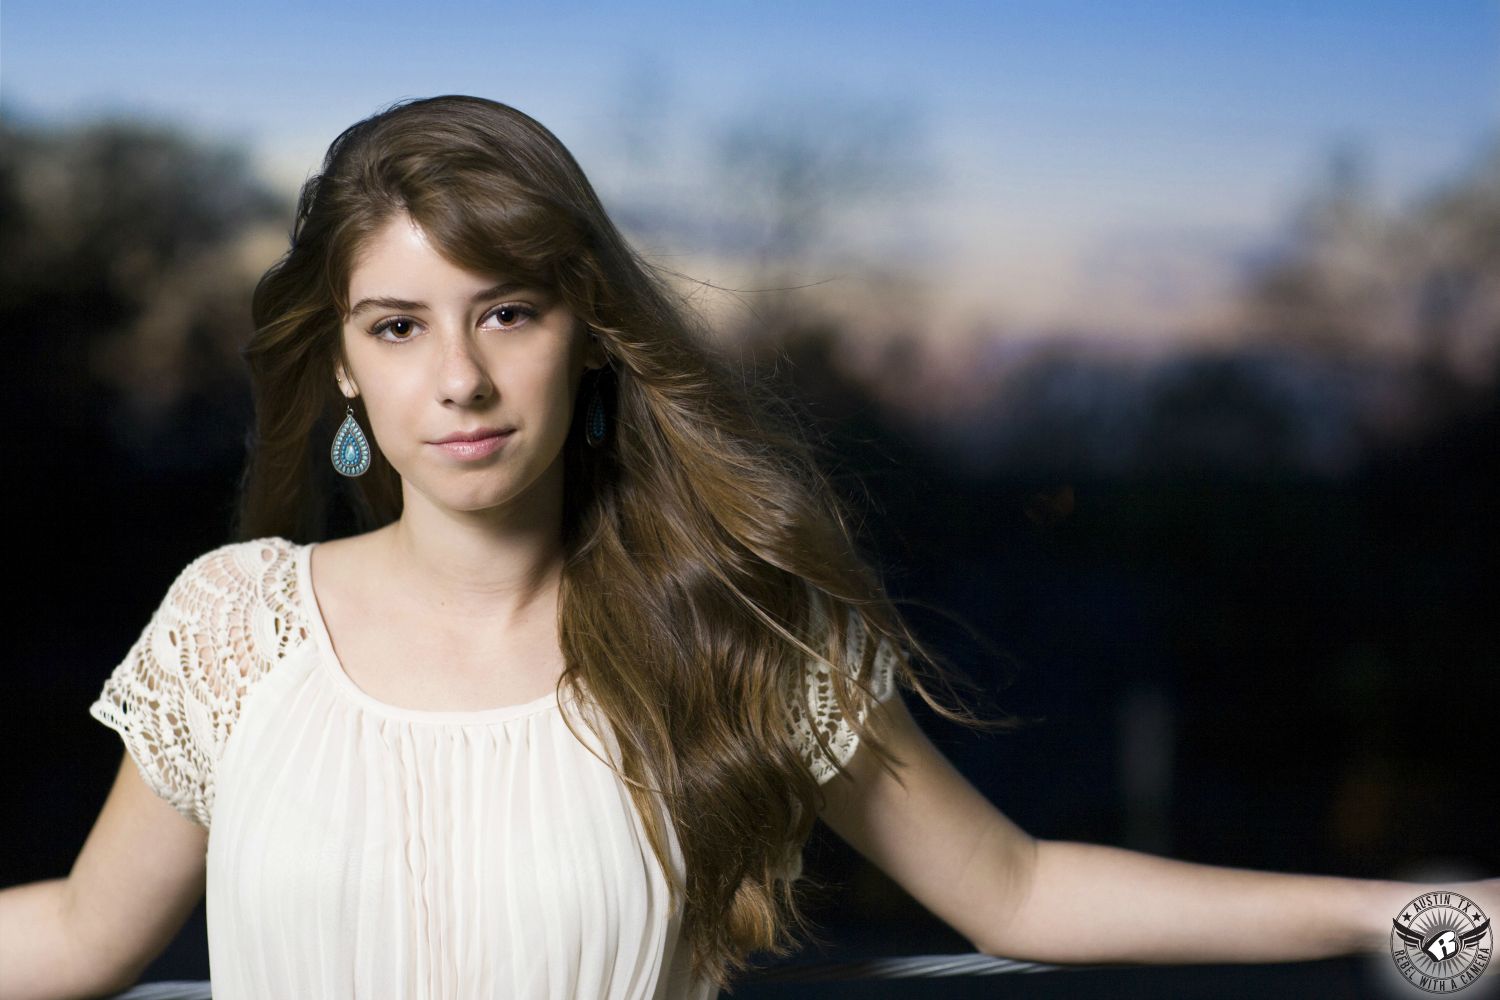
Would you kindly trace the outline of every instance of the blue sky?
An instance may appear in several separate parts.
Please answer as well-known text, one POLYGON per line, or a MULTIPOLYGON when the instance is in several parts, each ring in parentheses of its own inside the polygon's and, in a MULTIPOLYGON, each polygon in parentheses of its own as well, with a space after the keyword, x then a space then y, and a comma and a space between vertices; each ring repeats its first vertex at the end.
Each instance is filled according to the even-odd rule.
MULTIPOLYGON (((462 3, 41 3, 7 3, 0 26, 0 97, 6 113, 57 119, 118 113, 174 122, 249 145, 269 177, 290 186, 307 174, 340 129, 400 97, 472 92, 510 103, 546 123, 576 154, 607 201, 646 191, 713 214, 724 194, 708 182, 710 139, 750 110, 828 125, 863 114, 888 115, 890 156, 925 162, 928 180, 907 196, 867 202, 841 220, 850 239, 893 258, 919 247, 930 289, 961 323, 989 316, 1024 327, 1098 321, 1101 313, 1161 326, 1177 305, 1145 302, 1128 278, 1101 272, 1118 253, 1157 254, 1185 285, 1218 281, 1212 272, 1235 248, 1271 234, 1315 180, 1334 142, 1349 142, 1364 150, 1380 200, 1394 205, 1457 173, 1496 134, 1500 115, 1500 0, 1175 2, 815 3, 498 4, 462 3)), ((709 249, 683 234, 657 250, 681 255, 704 276, 720 273, 709 249)))

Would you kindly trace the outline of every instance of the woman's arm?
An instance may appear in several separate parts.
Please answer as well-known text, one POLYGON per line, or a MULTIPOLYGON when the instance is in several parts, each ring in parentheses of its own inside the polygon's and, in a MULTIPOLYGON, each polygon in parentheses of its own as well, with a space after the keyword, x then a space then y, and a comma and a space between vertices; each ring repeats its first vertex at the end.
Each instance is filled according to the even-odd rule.
MULTIPOLYGON (((897 768, 901 783, 881 768, 874 754, 861 750, 849 762, 847 773, 824 786, 829 800, 821 816, 830 827, 984 953, 1020 960, 1066 963, 1160 963, 1300 961, 1386 947, 1393 919, 1407 902, 1430 887, 1412 883, 1252 871, 1177 861, 1114 847, 1031 838, 983 797, 927 739, 898 695, 872 714, 878 733, 905 766, 897 768)), ((1441 887, 1467 893, 1492 916, 1500 909, 1500 879, 1441 887)))
POLYGON ((1392 918, 1424 887, 1409 884, 1317 875, 1284 874, 1190 863, 1102 845, 1061 841, 1040 841, 1026 892, 1007 921, 995 928, 987 952, 1002 956, 1085 963, 1149 962, 1156 963, 1301 961, 1383 948, 1390 935, 1392 918))
POLYGON ((116 779, 68 877, 6 888, 0 895, 0 998, 86 997, 116 993, 133 984, 177 934, 205 892, 207 830, 187 820, 145 784, 130 754, 123 752, 116 779))

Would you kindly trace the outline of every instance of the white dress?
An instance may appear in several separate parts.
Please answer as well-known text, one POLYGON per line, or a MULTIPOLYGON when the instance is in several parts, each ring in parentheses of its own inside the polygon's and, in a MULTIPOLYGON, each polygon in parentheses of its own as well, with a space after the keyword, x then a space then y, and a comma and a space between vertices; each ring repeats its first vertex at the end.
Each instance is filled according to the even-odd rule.
MULTIPOLYGON (((679 907, 669 908, 666 881, 626 786, 589 748, 618 763, 612 732, 603 748, 583 720, 584 700, 552 693, 525 704, 462 712, 419 711, 381 703, 356 686, 335 657, 309 578, 309 546, 273 537, 225 545, 202 555, 183 570, 89 712, 121 735, 145 782, 178 811, 207 829, 206 906, 211 985, 215 1000, 263 1000, 274 997, 653 998, 696 1000, 718 996, 711 982, 692 978, 679 907)), ((826 665, 808 671, 807 714, 796 723, 799 745, 819 782, 834 774, 815 749, 812 727, 820 727, 842 761, 853 755, 858 739, 832 703, 826 665)), ((882 644, 873 686, 884 699, 894 692, 890 647, 882 644)), ((680 875, 683 861, 675 833, 669 833, 673 863, 680 875)), ((852 630, 851 652, 865 634, 852 630)))

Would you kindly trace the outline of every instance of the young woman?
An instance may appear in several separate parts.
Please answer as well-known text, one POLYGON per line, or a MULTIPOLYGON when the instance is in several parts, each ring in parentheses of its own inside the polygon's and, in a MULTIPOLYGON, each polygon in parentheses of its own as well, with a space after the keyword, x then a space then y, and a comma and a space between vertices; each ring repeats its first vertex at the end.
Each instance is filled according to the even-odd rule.
MULTIPOLYGON (((710 997, 731 984, 752 950, 785 954, 805 927, 794 892, 804 842, 818 817, 985 953, 1050 962, 1282 961, 1385 947, 1393 918, 1422 886, 1211 868, 1094 845, 1034 840, 985 800, 926 740, 896 691, 905 686, 952 720, 995 726, 934 698, 912 664, 935 661, 908 630, 851 540, 845 513, 808 447, 759 388, 745 388, 611 223, 574 159, 548 130, 511 107, 474 97, 405 101, 344 131, 302 193, 290 248, 259 282, 247 350, 257 414, 236 540, 186 566, 90 711, 125 741, 118 778, 69 878, 0 892, 0 972, 6 996, 57 996, 122 989, 162 950, 206 891, 213 996, 710 997), (346 487, 364 531, 322 543, 331 484, 346 487)), ((1496 881, 1461 887, 1493 905, 1496 881)))

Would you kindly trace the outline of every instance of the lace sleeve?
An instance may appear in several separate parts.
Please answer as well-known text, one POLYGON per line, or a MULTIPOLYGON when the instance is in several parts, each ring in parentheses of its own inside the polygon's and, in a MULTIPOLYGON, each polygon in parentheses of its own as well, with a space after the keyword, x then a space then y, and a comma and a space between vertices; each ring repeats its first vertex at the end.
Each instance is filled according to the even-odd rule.
MULTIPOLYGON (((853 756, 858 747, 859 737, 850 721, 844 717, 835 698, 830 666, 818 661, 812 661, 806 673, 803 697, 792 702, 792 711, 795 740, 816 780, 821 784, 831 779, 853 756), (823 736, 837 762, 837 767, 819 746, 818 733, 823 736)), ((894 695, 897 652, 883 639, 875 654, 870 684, 878 700, 884 702, 894 695)), ((847 663, 854 669, 861 662, 869 636, 859 616, 851 617, 847 635, 846 649, 847 663)), ((814 615, 817 622, 826 622, 819 599, 814 598, 814 615)), ((861 710, 857 718, 862 724, 866 716, 861 710)))
POLYGON ((108 677, 88 713, 118 733, 148 786, 188 819, 208 829, 212 810, 215 766, 242 693, 235 661, 244 657, 248 638, 252 636, 258 565, 268 563, 275 552, 269 544, 250 542, 223 546, 198 557, 177 576, 135 643, 108 677))

